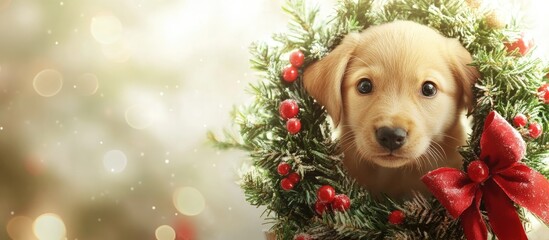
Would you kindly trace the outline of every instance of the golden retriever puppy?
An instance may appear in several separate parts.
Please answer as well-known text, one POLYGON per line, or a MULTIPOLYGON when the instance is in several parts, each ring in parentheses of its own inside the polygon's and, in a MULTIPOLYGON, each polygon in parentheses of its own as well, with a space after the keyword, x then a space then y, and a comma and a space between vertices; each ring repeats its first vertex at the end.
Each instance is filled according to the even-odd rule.
POLYGON ((308 67, 304 74, 304 86, 310 95, 323 105, 335 124, 341 131, 341 149, 344 153, 344 164, 350 175, 374 195, 383 193, 396 198, 408 197, 412 190, 427 193, 427 188, 420 182, 420 177, 429 171, 442 166, 460 168, 462 159, 457 151, 458 147, 465 144, 467 126, 466 111, 470 106, 472 97, 471 86, 478 77, 478 72, 474 67, 468 66, 472 61, 471 56, 458 40, 444 37, 431 28, 409 21, 395 21, 366 29, 361 33, 351 33, 344 38, 341 44, 324 58, 308 67))

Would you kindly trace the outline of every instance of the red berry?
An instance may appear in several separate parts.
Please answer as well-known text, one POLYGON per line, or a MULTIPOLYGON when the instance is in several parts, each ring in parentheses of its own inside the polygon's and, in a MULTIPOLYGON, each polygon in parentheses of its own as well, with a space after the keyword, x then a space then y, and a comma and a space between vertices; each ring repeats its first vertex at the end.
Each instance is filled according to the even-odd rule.
POLYGON ((286 119, 293 118, 297 116, 299 112, 299 107, 296 101, 292 99, 287 99, 282 102, 279 107, 279 112, 281 117, 286 120, 286 119))
POLYGON ((298 68, 302 66, 304 62, 304 54, 299 50, 294 50, 290 55, 289 60, 292 66, 298 68))
POLYGON ((277 170, 277 172, 282 176, 286 176, 290 171, 291 170, 291 166, 287 163, 286 162, 282 162, 278 165, 277 170))
POLYGON ((320 187, 317 192, 317 198, 319 202, 326 203, 330 203, 334 200, 336 193, 334 188, 328 185, 323 185, 325 186, 320 187))
POLYGON ((294 188, 294 184, 287 178, 283 178, 280 183, 282 189, 288 191, 293 189, 294 188))
POLYGON ((294 238, 294 240, 312 240, 312 237, 308 234, 303 233, 296 235, 294 238))
POLYGON ((297 68, 293 66, 289 65, 291 66, 288 66, 283 69, 283 73, 282 76, 285 81, 289 83, 290 83, 296 80, 298 77, 299 72, 297 68))
POLYGON ((513 119, 513 124, 517 127, 523 127, 527 125, 527 117, 523 114, 517 114, 513 119))
POLYGON ((549 92, 549 83, 546 83, 544 84, 537 89, 538 93, 549 92))
POLYGON ((507 49, 508 52, 512 52, 516 49, 518 49, 518 52, 523 56, 534 46, 534 42, 532 38, 529 34, 525 33, 521 33, 521 37, 514 42, 512 43, 506 43, 505 45, 507 49))
POLYGON ((475 182, 480 183, 484 181, 488 178, 489 174, 489 170, 487 165, 482 161, 478 160, 475 160, 470 163, 467 168, 467 172, 470 179, 475 182))
POLYGON ((295 185, 299 183, 301 179, 300 175, 298 173, 292 172, 294 173, 290 173, 287 178, 295 185))
POLYGON ((398 210, 394 210, 389 214, 388 219, 389 223, 396 225, 402 224, 405 218, 405 214, 402 211, 398 210))
POLYGON ((287 121, 286 126, 286 127, 289 133, 292 134, 297 134, 301 129, 301 123, 299 119, 295 118, 291 118, 287 121))
POLYGON ((532 138, 537 138, 543 133, 543 129, 541 125, 539 123, 535 122, 534 122, 529 125, 529 133, 532 138))
POLYGON ((341 211, 345 211, 349 209, 351 204, 350 200, 348 196, 344 194, 339 194, 335 196, 332 202, 332 208, 335 210, 341 211))
POLYGON ((545 83, 537 89, 540 100, 547 104, 549 104, 549 84, 547 83, 545 83))
POLYGON ((546 91, 543 96, 543 100, 545 104, 549 104, 549 91, 546 91))
POLYGON ((320 216, 321 215, 328 210, 328 204, 320 202, 321 201, 317 201, 315 204, 315 208, 316 214, 317 212, 320 216))

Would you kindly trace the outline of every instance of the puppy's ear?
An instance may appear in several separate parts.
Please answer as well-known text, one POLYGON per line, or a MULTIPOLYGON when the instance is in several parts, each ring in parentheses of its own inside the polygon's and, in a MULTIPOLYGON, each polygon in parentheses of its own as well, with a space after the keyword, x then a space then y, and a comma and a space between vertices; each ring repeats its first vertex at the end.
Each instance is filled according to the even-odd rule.
POLYGON ((359 33, 351 33, 346 36, 338 46, 325 57, 306 68, 303 77, 303 83, 305 88, 310 95, 317 100, 317 102, 324 106, 337 127, 341 119, 343 107, 341 87, 347 66, 357 45, 359 33))
POLYGON ((468 65, 472 63, 472 58, 470 54, 461 44, 457 39, 450 39, 448 43, 449 53, 449 60, 451 68, 454 78, 457 82, 458 86, 463 89, 463 97, 461 101, 461 106, 467 108, 469 114, 472 110, 473 106, 473 102, 472 87, 480 77, 480 75, 476 67, 468 65))

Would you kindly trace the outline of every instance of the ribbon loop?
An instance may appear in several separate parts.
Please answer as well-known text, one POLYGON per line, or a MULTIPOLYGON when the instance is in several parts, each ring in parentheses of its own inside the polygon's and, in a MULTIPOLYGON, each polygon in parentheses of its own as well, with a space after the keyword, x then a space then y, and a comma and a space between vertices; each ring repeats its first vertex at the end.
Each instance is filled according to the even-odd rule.
POLYGON ((523 164, 517 163, 512 167, 503 172, 493 177, 494 181, 509 198, 514 202, 527 209, 546 223, 549 223, 549 182, 543 175, 523 164))
POLYGON ((478 188, 475 184, 471 182, 467 175, 463 172, 453 168, 440 168, 431 172, 432 174, 425 175, 421 180, 429 187, 432 193, 449 212, 454 218, 458 218, 472 203, 476 192, 478 188))
POLYGON ((484 130, 481 136, 480 146, 481 148, 481 160, 484 160, 489 167, 491 173, 496 173, 509 167, 523 158, 526 152, 526 145, 520 134, 501 116, 497 112, 493 111, 487 116, 484 126, 484 130))

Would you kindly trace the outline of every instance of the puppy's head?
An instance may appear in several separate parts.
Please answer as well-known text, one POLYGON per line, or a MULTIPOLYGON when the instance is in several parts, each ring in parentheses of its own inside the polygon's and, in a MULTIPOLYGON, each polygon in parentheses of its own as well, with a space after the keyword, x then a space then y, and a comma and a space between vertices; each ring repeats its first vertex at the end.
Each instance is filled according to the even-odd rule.
POLYGON ((418 161, 424 155, 438 153, 427 150, 431 145, 441 141, 455 124, 464 110, 470 107, 472 97, 471 86, 478 77, 475 67, 467 66, 472 60, 470 55, 457 40, 443 37, 431 28, 407 21, 398 21, 369 28, 363 32, 350 34, 329 55, 307 68, 304 74, 304 87, 320 104, 324 105, 335 124, 342 127, 342 141, 354 146, 342 146, 346 148, 353 147, 358 154, 360 159, 370 161, 385 167, 398 167, 418 161))

